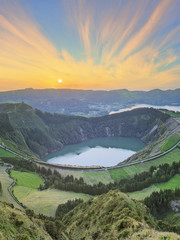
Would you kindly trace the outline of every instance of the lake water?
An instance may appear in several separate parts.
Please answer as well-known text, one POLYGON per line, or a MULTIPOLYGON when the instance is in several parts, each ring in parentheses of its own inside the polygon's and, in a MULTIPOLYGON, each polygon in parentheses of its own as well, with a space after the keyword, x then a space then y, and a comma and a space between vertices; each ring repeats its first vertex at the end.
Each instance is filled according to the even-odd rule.
POLYGON ((51 154, 45 157, 43 160, 52 163, 68 165, 85 166, 105 166, 103 167, 113 166, 123 161, 132 155, 146 146, 142 141, 136 138, 116 137, 107 137, 105 138, 99 138, 93 139, 77 144, 65 146, 62 150, 51 154))
POLYGON ((119 113, 121 112, 128 111, 138 108, 146 108, 150 107, 149 108, 151 107, 157 109, 165 109, 173 111, 177 112, 176 111, 180 112, 180 106, 172 106, 168 105, 160 106, 156 105, 142 104, 137 104, 129 108, 124 108, 117 111, 113 111, 108 114, 112 114, 119 113))

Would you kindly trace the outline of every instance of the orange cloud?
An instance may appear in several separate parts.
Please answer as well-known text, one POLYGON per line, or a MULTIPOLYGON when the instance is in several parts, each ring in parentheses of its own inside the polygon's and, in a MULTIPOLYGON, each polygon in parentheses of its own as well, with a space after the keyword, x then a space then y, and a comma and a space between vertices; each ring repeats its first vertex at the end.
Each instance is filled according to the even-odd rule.
POLYGON ((136 33, 125 46, 121 52, 120 55, 120 59, 123 59, 136 50, 144 44, 144 43, 155 31, 158 28, 160 19, 165 15, 168 8, 171 4, 172 2, 169 0, 162 0, 157 6, 146 23, 145 24, 139 31, 137 34, 136 33))
POLYGON ((142 16, 148 5, 146 1, 141 1, 132 14, 133 5, 131 1, 124 5, 119 0, 116 8, 104 9, 102 8, 97 19, 96 7, 97 1, 72 1, 71 9, 68 5, 67 15, 71 21, 73 27, 78 33, 84 48, 85 56, 83 60, 77 61, 65 48, 59 53, 53 45, 44 35, 38 24, 26 14, 17 1, 12 1, 13 4, 9 5, 0 6, 0 76, 1 90, 13 89, 29 87, 40 88, 60 88, 103 89, 130 88, 128 89, 143 89, 169 87, 177 83, 179 76, 178 70, 180 66, 176 63, 179 57, 173 50, 171 46, 171 42, 175 43, 174 35, 179 37, 180 29, 179 25, 167 33, 163 39, 159 38, 151 40, 152 36, 163 26, 162 22, 170 6, 172 7, 172 1, 166 0, 160 1, 158 5, 153 10, 144 24, 140 24, 142 16), (61 84, 57 83, 59 78, 63 80, 61 84), (99 22, 94 22, 96 18, 99 22))

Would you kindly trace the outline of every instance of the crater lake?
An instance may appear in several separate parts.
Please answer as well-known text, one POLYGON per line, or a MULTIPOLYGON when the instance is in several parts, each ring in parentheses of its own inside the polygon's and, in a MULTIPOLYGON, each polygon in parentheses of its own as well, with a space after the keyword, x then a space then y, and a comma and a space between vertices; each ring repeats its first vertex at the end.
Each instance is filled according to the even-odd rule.
POLYGON ((41 160, 51 163, 67 165, 80 166, 102 166, 107 167, 116 165, 129 157, 146 146, 147 145, 137 138, 117 137, 106 137, 102 138, 97 138, 88 140, 78 144, 68 145, 64 146, 62 150, 55 152, 50 154, 41 160))

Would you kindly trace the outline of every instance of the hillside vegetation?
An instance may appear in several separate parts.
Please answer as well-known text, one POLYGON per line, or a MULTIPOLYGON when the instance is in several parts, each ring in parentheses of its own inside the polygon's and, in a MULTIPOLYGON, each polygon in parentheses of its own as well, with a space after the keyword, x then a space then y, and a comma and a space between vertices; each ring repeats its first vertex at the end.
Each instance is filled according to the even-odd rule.
POLYGON ((29 106, 23 103, 18 104, 0 104, 0 136, 4 143, 12 149, 30 156, 35 155, 33 156, 41 157, 55 150, 61 149, 65 145, 78 143, 91 138, 116 136, 131 137, 135 137, 143 139, 146 143, 151 143, 156 140, 165 133, 168 129, 166 122, 170 117, 170 116, 154 109, 144 108, 106 116, 94 118, 90 118, 44 113, 38 110, 35 110, 29 106))
POLYGON ((0 239, 3 240, 15 240, 13 239, 20 240, 30 240, 30 239, 34 240, 41 239, 48 240, 52 240, 51 236, 44 229, 44 223, 39 219, 33 218, 29 218, 23 211, 16 209, 13 208, 7 204, 0 202, 0 210, 1 208, 0 215, 0 239))
POLYGON ((155 184, 151 185, 151 186, 140 191, 136 191, 134 192, 128 193, 129 196, 137 200, 144 200, 144 199, 152 194, 152 192, 157 192, 161 190, 168 190, 166 189, 174 190, 179 187, 180 183, 180 174, 177 174, 168 181, 166 182, 155 184))
POLYGON ((0 157, 15 157, 15 155, 1 148, 0 149, 0 157))
POLYGON ((160 164, 164 164, 166 163, 171 164, 174 162, 179 162, 180 160, 180 148, 178 147, 177 147, 167 154, 158 158, 154 160, 142 163, 136 164, 137 165, 128 166, 120 168, 114 169, 109 170, 109 171, 111 174, 111 175, 115 181, 118 181, 124 178, 128 178, 133 176, 144 171, 148 171, 152 166, 159 166, 160 164))
POLYGON ((62 221, 66 227, 65 232, 69 235, 70 239, 85 239, 89 240, 100 239, 113 239, 111 240, 120 239, 142 240, 147 239, 158 239, 162 236, 167 236, 168 235, 172 237, 171 240, 179 237, 172 233, 160 233, 153 229, 160 229, 158 223, 150 214, 147 208, 142 204, 130 198, 126 195, 116 190, 92 199, 85 203, 79 205, 65 216, 62 221))
POLYGON ((118 191, 111 191, 108 193, 91 199, 87 202, 80 204, 64 216, 61 221, 57 219, 49 218, 42 215, 37 216, 32 211, 28 209, 24 212, 14 208, 8 204, 0 202, 0 206, 1 210, 0 215, 0 239, 5 240, 27 240, 34 239, 48 240, 52 239, 57 240, 72 240, 76 239, 78 240, 85 239, 90 240, 101 239, 122 240, 126 239, 139 240, 146 240, 154 239, 152 240, 166 239, 177 240, 180 236, 174 233, 166 232, 160 232, 168 229, 171 231, 171 226, 162 222, 160 223, 153 218, 146 206, 130 198, 125 194, 118 191))
POLYGON ((167 138, 165 142, 161 148, 161 151, 164 152, 168 150, 172 147, 179 141, 180 141, 180 135, 178 134, 173 134, 173 135, 168 138, 167 138))

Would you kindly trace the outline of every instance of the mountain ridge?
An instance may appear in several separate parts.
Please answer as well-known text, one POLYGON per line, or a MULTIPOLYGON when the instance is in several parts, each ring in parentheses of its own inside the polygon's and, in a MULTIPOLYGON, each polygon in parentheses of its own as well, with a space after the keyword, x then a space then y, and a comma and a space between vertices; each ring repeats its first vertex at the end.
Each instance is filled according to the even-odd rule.
POLYGON ((41 157, 48 153, 61 148, 65 145, 79 143, 88 139, 99 137, 109 137, 113 136, 132 137, 137 137, 141 139, 146 136, 144 140, 146 143, 146 139, 149 144, 158 139, 168 130, 167 120, 172 119, 172 126, 175 121, 168 115, 154 109, 149 108, 135 109, 134 110, 116 114, 99 117, 90 118, 47 113, 33 108, 24 103, 14 104, 7 103, 9 104, 0 104, 0 123, 2 127, 0 130, 0 136, 7 145, 11 142, 13 149, 18 149, 24 153, 41 157), (156 126, 153 132, 150 131, 156 126))
POLYGON ((153 240, 168 239, 168 235, 172 240, 179 239, 179 235, 173 232, 174 229, 178 230, 176 226, 172 226, 161 221, 155 220, 150 213, 148 208, 143 204, 131 198, 127 195, 117 190, 113 190, 105 194, 98 196, 78 205, 71 211, 64 215, 62 219, 56 219, 47 217, 41 214, 36 216, 32 210, 28 209, 24 211, 14 208, 12 204, 0 202, 1 209, 0 220, 0 238, 12 240, 14 239, 21 240, 39 239, 70 240, 78 239, 79 240, 111 239, 113 240, 117 239, 134 240, 148 240, 155 239, 153 240))
POLYGON ((165 90, 155 89, 148 91, 130 91, 126 89, 114 90, 107 91, 103 90, 97 90, 63 89, 27 89, 17 90, 5 92, 0 92, 0 102, 20 102, 24 101, 25 103, 30 105, 43 111, 47 111, 53 113, 59 113, 79 115, 81 112, 81 115, 97 116, 101 116, 107 114, 112 111, 116 111, 121 108, 125 108, 132 105, 137 104, 167 105, 180 105, 180 88, 173 90, 165 90))
POLYGON ((147 207, 141 203, 135 200, 131 199, 128 195, 121 192, 117 190, 114 190, 107 193, 93 198, 84 203, 82 203, 76 207, 71 211, 63 217, 62 221, 65 226, 65 231, 71 239, 84 239, 90 240, 97 239, 113 239, 111 240, 120 239, 134 240, 151 239, 160 239, 161 236, 167 237, 168 235, 174 238, 179 236, 173 233, 157 232, 162 231, 163 227, 161 228, 159 223, 151 216, 147 207))

